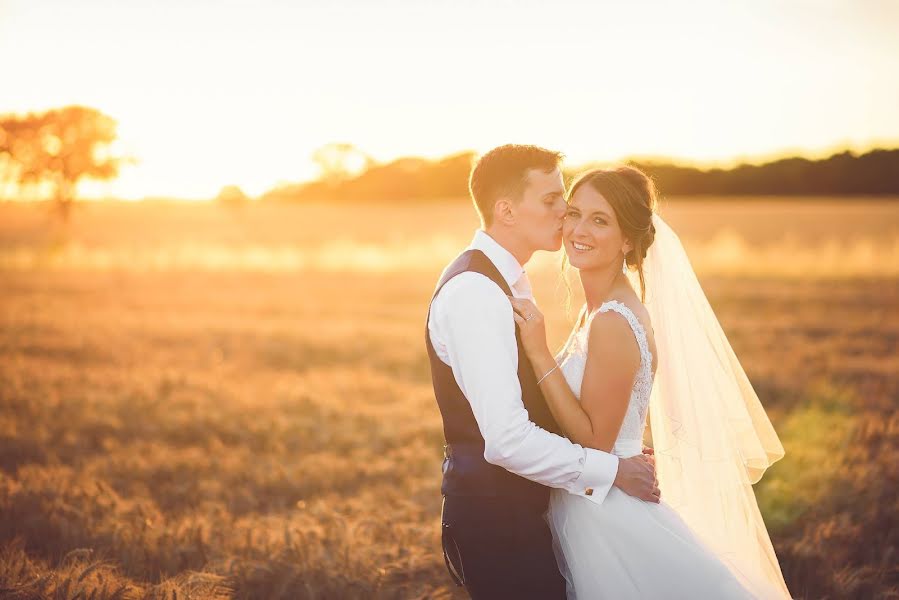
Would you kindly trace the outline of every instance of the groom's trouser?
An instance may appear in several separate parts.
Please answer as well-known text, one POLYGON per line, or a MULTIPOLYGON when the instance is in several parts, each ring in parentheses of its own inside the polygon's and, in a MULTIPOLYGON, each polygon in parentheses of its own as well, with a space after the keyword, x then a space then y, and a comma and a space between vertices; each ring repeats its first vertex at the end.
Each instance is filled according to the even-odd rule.
POLYGON ((519 599, 564 600, 566 596, 564 580, 558 569, 554 553, 551 533, 544 517, 547 506, 545 498, 540 502, 519 497, 445 496, 442 514, 443 547, 450 574, 459 579, 473 600, 513 598, 519 599))

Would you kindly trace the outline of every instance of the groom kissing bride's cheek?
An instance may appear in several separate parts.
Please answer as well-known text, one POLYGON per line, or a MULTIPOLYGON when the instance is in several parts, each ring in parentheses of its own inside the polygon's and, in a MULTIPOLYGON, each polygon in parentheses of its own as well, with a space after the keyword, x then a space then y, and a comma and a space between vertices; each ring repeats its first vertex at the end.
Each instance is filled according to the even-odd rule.
POLYGON ((677 237, 656 213, 656 192, 651 180, 635 168, 597 169, 581 174, 566 193, 560 167, 562 154, 530 145, 505 145, 482 155, 470 172, 470 194, 482 222, 470 245, 442 272, 431 302, 425 336, 435 395, 444 425, 442 544, 449 575, 474 598, 789 598, 750 485, 784 452, 737 360, 722 362, 719 357, 732 354, 677 237), (524 267, 536 251, 558 251, 561 246, 580 279, 587 300, 564 347, 554 355, 548 348, 543 320, 524 267), (655 452, 643 448, 643 435, 652 396, 655 452), (744 419, 739 439, 725 426, 736 417, 744 419))

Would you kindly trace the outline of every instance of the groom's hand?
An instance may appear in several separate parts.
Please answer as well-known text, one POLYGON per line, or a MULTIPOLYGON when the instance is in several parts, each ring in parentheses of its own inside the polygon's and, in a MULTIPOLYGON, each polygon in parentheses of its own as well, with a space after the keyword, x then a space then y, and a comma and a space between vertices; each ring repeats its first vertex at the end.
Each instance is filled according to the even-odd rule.
POLYGON ((641 454, 628 458, 620 459, 618 471, 614 485, 629 495, 650 502, 659 503, 661 494, 655 474, 655 469, 653 457, 641 454))

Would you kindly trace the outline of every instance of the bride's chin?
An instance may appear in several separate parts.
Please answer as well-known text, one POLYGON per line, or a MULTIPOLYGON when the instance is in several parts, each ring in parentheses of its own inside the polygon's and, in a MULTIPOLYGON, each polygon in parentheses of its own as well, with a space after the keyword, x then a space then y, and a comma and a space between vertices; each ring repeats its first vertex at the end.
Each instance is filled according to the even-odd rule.
POLYGON ((597 263, 596 257, 588 256, 580 256, 576 254, 567 254, 569 265, 573 268, 583 272, 588 272, 599 269, 601 270, 606 266, 597 263))

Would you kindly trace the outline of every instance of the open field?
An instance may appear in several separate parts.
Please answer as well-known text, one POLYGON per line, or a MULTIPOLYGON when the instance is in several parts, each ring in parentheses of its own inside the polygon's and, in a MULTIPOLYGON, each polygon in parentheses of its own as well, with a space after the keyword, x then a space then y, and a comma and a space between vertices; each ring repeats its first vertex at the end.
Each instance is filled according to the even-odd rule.
MULTIPOLYGON (((57 228, 38 205, 0 204, 0 597, 107 598, 456 598, 439 551, 439 480, 443 441, 423 344, 425 308, 440 269, 468 240, 477 223, 466 201, 417 206, 251 206, 239 211, 210 205, 90 203, 76 212, 70 232, 57 228)), ((899 598, 899 201, 732 199, 718 201, 671 201, 662 213, 684 239, 712 303, 786 447, 787 454, 755 487, 789 586, 797 598, 899 598)), ((544 255, 529 270, 554 341, 561 342, 571 324, 558 274, 559 256, 544 255)))

